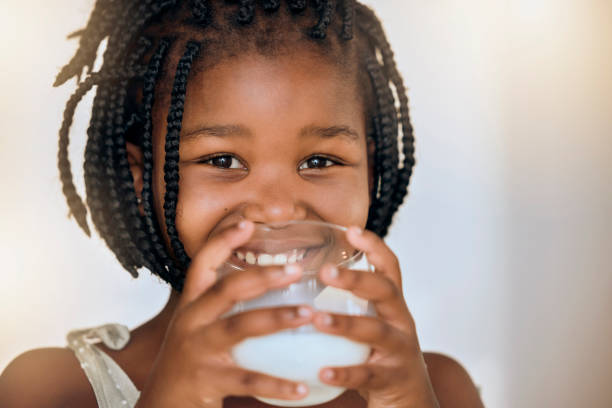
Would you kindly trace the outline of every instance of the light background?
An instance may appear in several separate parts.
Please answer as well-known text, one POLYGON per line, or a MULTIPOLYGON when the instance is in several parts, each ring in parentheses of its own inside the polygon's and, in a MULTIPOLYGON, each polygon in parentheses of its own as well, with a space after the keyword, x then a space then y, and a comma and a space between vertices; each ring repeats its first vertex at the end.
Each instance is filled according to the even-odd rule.
MULTIPOLYGON (((612 2, 608 0, 438 0, 432 1, 370 0, 384 23, 409 90, 411 112, 417 140, 417 163, 408 198, 387 240, 402 261, 407 303, 414 314, 422 347, 449 354, 462 362, 482 389, 483 399, 488 407, 611 407, 612 403, 612 127, 612 2)), ((87 239, 67 217, 56 169, 56 142, 64 104, 74 84, 52 89, 53 76, 75 51, 77 42, 64 40, 66 35, 84 25, 93 1, 29 1, 3 0, 0 6, 0 120, 0 172, 2 192, 0 203, 0 371, 15 355, 34 347, 62 346, 68 330, 117 321, 133 327, 156 314, 164 304, 169 290, 146 272, 136 281, 123 271, 98 239, 87 239)), ((81 177, 80 157, 91 97, 78 109, 71 148, 77 180, 81 177)))

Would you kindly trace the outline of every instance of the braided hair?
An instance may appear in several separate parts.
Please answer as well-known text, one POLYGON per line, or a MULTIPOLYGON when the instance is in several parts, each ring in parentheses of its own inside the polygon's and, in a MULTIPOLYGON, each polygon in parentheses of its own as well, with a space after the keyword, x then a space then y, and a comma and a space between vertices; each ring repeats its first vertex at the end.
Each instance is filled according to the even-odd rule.
POLYGON ((187 83, 196 60, 212 65, 229 53, 244 51, 245 47, 254 46, 260 53, 275 53, 292 37, 307 42, 318 49, 319 55, 356 72, 368 116, 368 137, 374 145, 374 183, 366 228, 384 237, 395 213, 404 200, 414 164, 414 141, 405 88, 380 22, 372 10, 353 0, 97 0, 86 27, 70 36, 80 38, 77 53, 58 75, 54 85, 59 86, 76 76, 77 89, 67 102, 59 135, 58 166, 63 189, 71 214, 89 236, 88 209, 97 230, 125 269, 137 278, 139 268, 146 268, 166 281, 176 290, 181 291, 184 283, 184 273, 190 262, 175 225, 179 185, 179 143, 187 83), (75 189, 68 153, 69 132, 78 103, 94 86, 96 90, 87 135, 84 164, 86 205, 75 189), (167 119, 164 172, 165 189, 163 214, 155 214, 152 177, 153 167, 153 107, 156 99, 169 97, 170 103, 167 119), (126 140, 139 145, 143 153, 142 214, 134 189, 134 182, 127 158, 126 140), (91 72, 101 44, 105 39, 107 44, 101 69, 91 72), (169 96, 163 92, 167 83, 172 83, 169 96), (284 18, 283 23, 269 22, 271 18, 284 18), (169 246, 161 234, 165 229, 169 239, 169 246))

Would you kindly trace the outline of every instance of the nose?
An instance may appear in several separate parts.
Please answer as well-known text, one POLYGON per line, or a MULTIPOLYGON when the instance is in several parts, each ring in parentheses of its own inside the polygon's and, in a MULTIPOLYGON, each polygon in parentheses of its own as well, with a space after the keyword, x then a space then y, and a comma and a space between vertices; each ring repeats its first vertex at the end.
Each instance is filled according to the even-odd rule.
POLYGON ((302 220, 306 218, 307 210, 304 202, 300 199, 299 192, 295 185, 276 179, 264 182, 257 182, 253 189, 249 199, 243 209, 243 217, 254 222, 265 223, 283 222, 295 220, 302 220))

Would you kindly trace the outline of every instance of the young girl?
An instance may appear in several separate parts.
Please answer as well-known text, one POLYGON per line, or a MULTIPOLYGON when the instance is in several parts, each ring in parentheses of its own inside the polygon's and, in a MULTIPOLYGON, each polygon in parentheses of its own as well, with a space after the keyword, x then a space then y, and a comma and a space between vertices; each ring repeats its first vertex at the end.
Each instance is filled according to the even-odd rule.
POLYGON ((70 333, 68 348, 31 350, 15 359, 0 377, 0 407, 266 407, 252 395, 297 401, 308 392, 306 385, 237 368, 228 353, 232 346, 247 338, 310 324, 320 331, 371 345, 373 352, 366 363, 355 367, 326 367, 319 372, 321 382, 349 389, 341 397, 320 406, 385 408, 422 407, 482 407, 478 394, 466 371, 452 359, 420 350, 414 323, 402 295, 401 274, 397 259, 382 240, 406 192, 414 160, 406 93, 381 26, 373 11, 356 1, 204 0, 98 0, 86 28, 77 33, 81 43, 75 56, 57 77, 56 86, 77 76, 78 89, 68 102, 60 134, 59 168, 65 196, 75 219, 88 235, 87 207, 95 226, 124 268, 136 277, 138 268, 145 267, 172 285, 171 297, 161 314, 130 332, 122 325, 109 325, 70 333), (270 266, 217 279, 215 269, 252 235, 255 224, 291 220, 318 220, 351 227, 346 236, 355 247, 366 252, 376 274, 327 266, 320 271, 320 279, 330 286, 346 289, 374 303, 378 317, 348 316, 319 312, 305 306, 258 310, 220 318, 235 303, 296 282, 302 274, 298 268, 270 266), (87 208, 74 188, 67 152, 69 129, 77 103, 95 85, 96 91, 84 157, 87 208), (108 39, 101 69, 91 73, 102 40, 108 39))

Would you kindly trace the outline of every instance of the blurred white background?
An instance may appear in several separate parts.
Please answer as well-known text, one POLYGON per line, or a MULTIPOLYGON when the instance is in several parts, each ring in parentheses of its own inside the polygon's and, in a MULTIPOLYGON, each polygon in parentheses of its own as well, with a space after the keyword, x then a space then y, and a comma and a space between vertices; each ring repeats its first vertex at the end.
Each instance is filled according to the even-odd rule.
MULTIPOLYGON (((435 0, 369 0, 384 22, 408 88, 419 157, 408 197, 387 240, 402 260, 406 299, 416 319, 422 348, 452 355, 467 367, 489 407, 612 407, 612 72, 612 2, 608 0, 435 0)), ((70 329, 120 321, 132 328, 157 313, 167 299, 168 289, 146 271, 134 281, 97 238, 87 239, 67 216, 56 168, 57 135, 65 102, 73 89, 73 83, 53 90, 53 77, 75 52, 77 41, 65 41, 65 35, 85 25, 93 0, 30 1, 4 0, 0 6, 0 108, 2 132, 0 136, 0 258, 3 262, 0 289, 0 371, 20 352, 36 347, 64 345, 64 336, 70 329)), ((76 178, 81 179, 81 155, 91 97, 78 109, 71 148, 76 178)))

